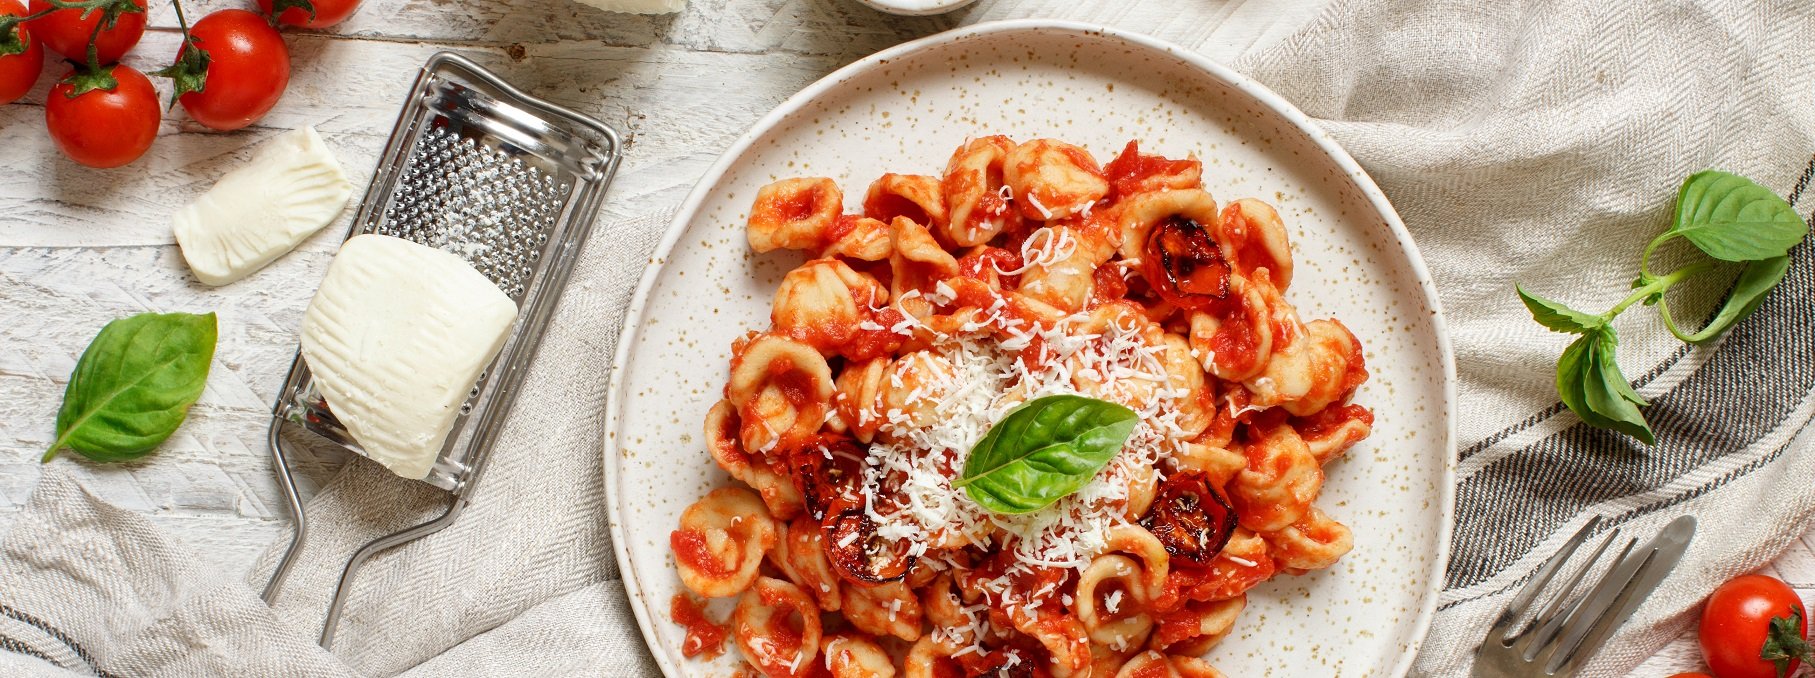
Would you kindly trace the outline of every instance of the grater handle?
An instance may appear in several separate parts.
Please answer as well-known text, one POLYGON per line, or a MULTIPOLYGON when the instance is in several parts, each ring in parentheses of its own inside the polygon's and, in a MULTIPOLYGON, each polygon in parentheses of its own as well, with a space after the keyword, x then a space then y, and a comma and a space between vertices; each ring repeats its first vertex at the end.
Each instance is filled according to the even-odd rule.
MULTIPOLYGON (((277 407, 273 411, 267 437, 267 444, 275 466, 279 483, 294 518, 291 539, 260 597, 269 606, 274 600, 278 590, 293 566, 301 545, 306 540, 307 532, 306 514, 282 443, 281 432, 285 420, 287 397, 280 397, 277 407)), ((288 382, 296 380, 297 364, 293 364, 288 382)), ((284 393, 293 392, 287 383, 284 393)))
POLYGON ((373 540, 357 551, 346 564, 328 609, 323 628, 318 644, 325 649, 330 649, 337 630, 338 622, 346 599, 351 590, 355 574, 369 558, 382 551, 417 540, 437 532, 451 525, 468 503, 464 498, 453 498, 444 514, 434 519, 373 540))

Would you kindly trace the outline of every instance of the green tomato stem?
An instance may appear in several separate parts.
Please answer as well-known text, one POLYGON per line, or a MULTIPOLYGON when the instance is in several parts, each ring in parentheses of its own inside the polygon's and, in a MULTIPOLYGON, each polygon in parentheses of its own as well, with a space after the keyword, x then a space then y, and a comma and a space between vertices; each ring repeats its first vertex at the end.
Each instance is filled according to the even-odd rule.
POLYGON ((1698 275, 1712 269, 1712 264, 1705 262, 1699 262, 1684 267, 1658 278, 1634 291, 1631 295, 1605 313, 1601 314, 1602 319, 1609 321, 1633 304, 1637 303, 1654 294, 1660 293, 1684 279, 1698 275))

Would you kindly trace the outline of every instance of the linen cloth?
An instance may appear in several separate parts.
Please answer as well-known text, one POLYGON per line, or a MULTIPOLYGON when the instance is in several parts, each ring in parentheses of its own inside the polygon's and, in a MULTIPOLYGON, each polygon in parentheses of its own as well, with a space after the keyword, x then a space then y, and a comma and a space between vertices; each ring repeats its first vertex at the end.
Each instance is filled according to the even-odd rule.
MULTIPOLYGON (((1739 172, 1787 197, 1806 218, 1815 202, 1809 184, 1815 161, 1815 61, 1805 47, 1815 38, 1815 8, 1806 3, 1729 1, 1611 2, 1420 0, 1339 0, 1301 33, 1237 65, 1310 113, 1363 164, 1397 207, 1431 267, 1452 333, 1461 383, 1457 510, 1453 549, 1435 624, 1416 665, 1422 675, 1463 675, 1486 627, 1542 561, 1594 514, 1645 540, 1676 515, 1696 514, 1701 526, 1681 565, 1584 674, 1620 676, 1688 628, 1700 598, 1726 578, 1765 564, 1805 530, 1815 507, 1815 450, 1806 431, 1815 407, 1815 258, 1808 243, 1796 247, 1790 273, 1759 310, 1713 347, 1686 351, 1643 306, 1619 316, 1621 366, 1653 404, 1644 410, 1659 438, 1654 448, 1586 425, 1556 404, 1554 362, 1570 339, 1535 325, 1514 294, 1515 281, 1589 312, 1600 312, 1626 296, 1643 245, 1665 228, 1680 180, 1710 166, 1739 172)), ((1672 306, 1678 317, 1701 318, 1725 287, 1708 284, 1672 306)))
MULTIPOLYGON (((1571 4, 1552 1, 1338 0, 1303 31, 1236 64, 1314 116, 1361 161, 1393 200, 1432 266, 1454 336, 1462 385, 1457 527, 1440 609, 1416 673, 1465 676, 1469 650, 1515 586, 1591 514, 1646 536, 1671 517, 1690 511, 1703 519, 1695 545, 1676 573, 1594 664, 1589 675, 1619 675, 1687 627, 1690 607, 1716 582, 1767 561, 1802 530, 1815 508, 1809 423, 1815 404, 1815 261, 1802 245, 1788 278, 1757 313, 1716 346, 1685 351, 1640 307, 1620 319, 1622 364, 1648 398, 1661 443, 1650 449, 1584 426, 1556 404, 1550 370, 1566 339, 1533 325, 1511 292, 1514 280, 1592 311, 1616 302, 1634 270, 1638 249, 1663 226, 1676 183, 1692 171, 1713 165, 1746 174, 1789 197, 1807 214, 1815 67, 1804 48, 1815 36, 1809 7, 1733 0, 1571 4)), ((330 655, 313 644, 342 562, 365 540, 422 519, 435 494, 357 460, 311 501, 312 534, 274 609, 256 599, 281 544, 242 582, 208 580, 193 555, 138 515, 110 506, 64 473, 50 470, 0 550, 0 650, 0 673, 60 675, 69 667, 115 675, 654 675, 627 606, 606 535, 599 450, 603 385, 625 304, 664 218, 602 225, 586 249, 499 445, 530 454, 499 454, 466 514, 446 531, 376 558, 361 571, 330 655)), ((1705 310, 1721 292, 1717 285, 1689 293, 1683 308, 1705 310)), ((1156 32, 1216 52, 1203 35, 1166 27, 1156 32)))

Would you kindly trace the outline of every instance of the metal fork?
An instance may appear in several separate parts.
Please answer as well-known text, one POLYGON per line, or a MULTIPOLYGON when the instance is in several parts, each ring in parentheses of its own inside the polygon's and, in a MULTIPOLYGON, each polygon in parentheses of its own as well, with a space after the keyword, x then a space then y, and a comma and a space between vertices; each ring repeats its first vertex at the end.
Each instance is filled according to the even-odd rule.
POLYGON ((1620 530, 1612 529, 1583 563, 1573 571, 1560 591, 1554 592, 1535 616, 1531 614, 1541 595, 1557 573, 1602 522, 1599 516, 1592 518, 1554 554, 1500 614, 1475 653, 1473 678, 1528 678, 1540 676, 1572 677, 1585 661, 1598 651, 1614 630, 1621 626, 1679 562, 1695 532, 1696 520, 1691 516, 1677 517, 1642 547, 1636 537, 1626 540, 1604 575, 1583 596, 1576 593, 1585 577, 1619 539, 1620 530))

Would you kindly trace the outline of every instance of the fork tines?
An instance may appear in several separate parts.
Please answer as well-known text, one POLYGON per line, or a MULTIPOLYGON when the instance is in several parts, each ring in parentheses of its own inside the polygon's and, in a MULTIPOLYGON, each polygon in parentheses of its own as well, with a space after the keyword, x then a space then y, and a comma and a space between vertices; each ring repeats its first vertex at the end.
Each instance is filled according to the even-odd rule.
POLYGON ((1679 561, 1696 528, 1693 516, 1679 516, 1642 547, 1637 538, 1627 538, 1612 560, 1602 561, 1613 545, 1622 541, 1619 528, 1609 530, 1589 556, 1573 569, 1560 590, 1549 586, 1573 555, 1604 522, 1598 515, 1590 519, 1545 562, 1496 619, 1476 653, 1474 676, 1500 678, 1527 676, 1571 676, 1637 608, 1679 561), (1578 593, 1591 571, 1604 569, 1598 580, 1583 593, 1578 593), (1551 591, 1540 611, 1532 613, 1538 600, 1547 590, 1551 591))

